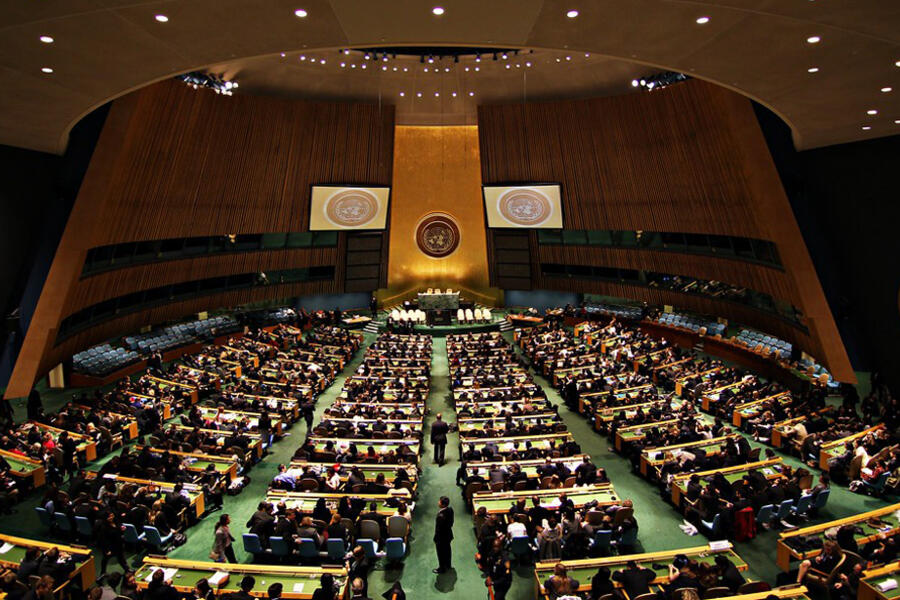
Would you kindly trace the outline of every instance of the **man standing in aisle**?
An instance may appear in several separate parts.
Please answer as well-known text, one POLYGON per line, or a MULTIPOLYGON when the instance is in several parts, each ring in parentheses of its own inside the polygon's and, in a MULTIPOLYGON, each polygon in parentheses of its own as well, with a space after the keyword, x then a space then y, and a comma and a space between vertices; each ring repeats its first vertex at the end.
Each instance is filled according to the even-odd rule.
POLYGON ((453 538, 452 528, 454 523, 454 514, 448 497, 442 496, 439 501, 439 510, 436 516, 434 539, 439 565, 433 572, 437 574, 443 574, 451 568, 451 542, 453 538))
POLYGON ((430 440, 434 448, 434 459, 441 467, 445 461, 445 449, 447 441, 447 435, 449 432, 449 426, 446 422, 442 421, 442 413, 437 413, 435 422, 431 425, 430 440))

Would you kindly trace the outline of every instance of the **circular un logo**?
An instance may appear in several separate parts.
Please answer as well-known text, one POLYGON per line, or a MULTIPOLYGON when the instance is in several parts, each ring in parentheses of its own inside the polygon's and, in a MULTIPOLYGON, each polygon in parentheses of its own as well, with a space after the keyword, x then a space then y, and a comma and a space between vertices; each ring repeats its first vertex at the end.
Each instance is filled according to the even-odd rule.
POLYGON ((329 222, 337 226, 347 228, 361 227, 373 220, 378 213, 379 205, 377 197, 369 191, 364 189, 344 189, 338 191, 328 198, 324 204, 324 213, 329 222))
POLYGON ((417 226, 415 232, 415 238, 418 248, 425 254, 433 258, 443 258, 450 255, 458 248, 460 241, 460 230, 454 218, 444 213, 432 213, 424 217, 417 226))
POLYGON ((502 216, 510 222, 523 227, 531 227, 539 225, 548 219, 552 212, 552 205, 549 199, 540 191, 532 188, 515 188, 504 193, 498 199, 498 210, 502 216))

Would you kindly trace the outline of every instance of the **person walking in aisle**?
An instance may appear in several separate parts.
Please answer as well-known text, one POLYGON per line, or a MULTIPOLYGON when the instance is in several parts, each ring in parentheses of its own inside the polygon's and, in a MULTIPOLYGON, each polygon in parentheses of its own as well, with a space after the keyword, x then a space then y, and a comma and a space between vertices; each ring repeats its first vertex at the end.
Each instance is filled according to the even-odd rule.
POLYGON ((235 538, 230 533, 229 525, 231 521, 228 513, 220 516, 215 529, 214 545, 210 557, 219 562, 223 562, 238 563, 232 544, 235 538))
POLYGON ((454 515, 448 496, 442 496, 439 501, 439 510, 436 516, 435 525, 435 530, 433 539, 435 543, 439 566, 432 571, 437 574, 441 574, 451 569, 451 543, 453 536, 454 515))
POLYGON ((430 440, 434 448, 434 460, 442 467, 445 460, 445 449, 447 441, 447 435, 449 432, 449 425, 442 420, 442 413, 437 413, 435 422, 431 425, 430 440))

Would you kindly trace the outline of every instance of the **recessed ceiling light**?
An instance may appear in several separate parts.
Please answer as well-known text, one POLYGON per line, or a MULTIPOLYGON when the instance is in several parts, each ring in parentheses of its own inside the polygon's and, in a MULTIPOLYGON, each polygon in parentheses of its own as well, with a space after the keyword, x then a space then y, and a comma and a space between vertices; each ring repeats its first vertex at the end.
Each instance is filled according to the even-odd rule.
POLYGON ((281 55, 280 56, 283 58, 287 55, 283 52, 279 54, 281 55))
POLYGON ((456 92, 452 92, 452 97, 457 97, 457 93, 456 92))
POLYGON ((424 67, 424 72, 429 72, 429 68, 428 67, 424 67))
POLYGON ((469 71, 469 67, 464 67, 464 71, 467 72, 469 71))
POLYGON ((394 66, 396 67, 394 67, 391 69, 395 72, 398 71, 398 67, 394 66))
POLYGON ((895 125, 896 124, 900 124, 900 119, 896 119, 898 120, 894 120, 895 125))
POLYGON ((890 87, 884 87, 879 90, 883 93, 887 93, 892 91, 892 88, 890 87))
POLYGON ((510 64, 506 64, 505 67, 506 69, 510 69, 511 68, 510 64))
POLYGON ((475 93, 470 91, 469 94, 470 98, 471 97, 475 95, 475 93))
POLYGON ((306 59, 305 55, 302 55, 298 58, 302 61, 305 61, 306 59))
POLYGON ((433 7, 432 12, 434 15, 439 16, 443 15, 445 11, 443 7, 438 6, 434 6, 436 7, 433 7))
POLYGON ((321 58, 320 63, 324 65, 325 63, 326 65, 326 60, 321 58))
POLYGON ((632 87, 637 87, 639 86, 639 82, 637 79, 633 79, 631 83, 632 87))
POLYGON ((41 68, 41 71, 46 74, 50 74, 53 73, 53 69, 49 67, 45 67, 41 68))
POLYGON ((439 95, 439 92, 435 92, 434 95, 435 97, 439 97, 440 93, 439 95))
POLYGON ((480 71, 480 67, 477 66, 473 69, 477 72, 480 71))
POLYGON ((900 60, 899 60, 895 62, 895 66, 900 67, 900 60))
POLYGON ((156 16, 155 14, 155 20, 161 23, 165 23, 168 22, 169 18, 165 15, 161 14, 157 14, 156 16))
POLYGON ((809 73, 817 73, 819 70, 819 68, 817 67, 810 67, 808 70, 809 73))
POLYGON ((875 109, 869 109, 871 110, 867 110, 867 114, 870 115, 877 115, 878 111, 875 109))
POLYGON ((403 72, 408 72, 408 67, 404 67, 403 70, 403 72))
POLYGON ((589 58, 590 56, 590 54, 589 53, 585 53, 585 58, 589 58))
POLYGON ((367 67, 367 65, 366 64, 362 64, 361 67, 362 69, 366 69, 367 67))
POLYGON ((444 70, 445 72, 449 72, 450 70, 450 68, 449 67, 445 67, 444 70))
POLYGON ((308 16, 308 12, 304 9, 298 9, 294 11, 295 16, 299 17, 300 18, 304 18, 308 16))
POLYGON ((343 68, 347 67, 346 66, 346 63, 342 62, 341 64, 340 62, 340 67, 343 68))
POLYGON ((530 62, 526 62, 526 67, 531 67, 532 65, 532 63, 530 62))
POLYGON ((710 17, 706 16, 702 16, 698 18, 697 17, 696 22, 698 24, 706 24, 710 21, 710 17))
POLYGON ((355 69, 356 68, 356 64, 354 63, 352 64, 351 65, 351 69, 355 69))
POLYGON ((404 97, 405 95, 405 93, 401 91, 399 94, 400 97, 404 97))
POLYGON ((42 35, 39 39, 41 42, 49 44, 54 42, 54 38, 50 36, 46 35, 42 35))
POLYGON ((863 130, 867 131, 872 129, 871 126, 862 126, 862 130, 863 130))
POLYGON ((820 36, 811 36, 806 39, 807 43, 814 44, 820 42, 821 40, 820 36))
POLYGON ((566 16, 569 18, 575 18, 579 16, 579 11, 574 9, 567 11, 566 16))
POLYGON ((421 92, 417 92, 416 96, 420 98, 422 97, 422 93, 421 92))

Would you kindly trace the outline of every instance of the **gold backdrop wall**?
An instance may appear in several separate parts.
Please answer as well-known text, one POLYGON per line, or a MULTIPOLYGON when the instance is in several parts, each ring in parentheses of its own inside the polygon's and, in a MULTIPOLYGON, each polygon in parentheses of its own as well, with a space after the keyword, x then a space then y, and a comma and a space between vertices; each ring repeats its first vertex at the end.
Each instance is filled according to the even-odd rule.
POLYGON ((477 126, 443 127, 397 126, 395 130, 394 144, 394 162, 390 216, 390 247, 388 275, 388 288, 379 294, 379 298, 388 305, 411 296, 423 288, 433 287, 461 289, 464 296, 481 303, 494 304, 499 300, 500 290, 489 288, 485 225, 481 187, 481 172, 477 126), (434 258, 422 252, 416 240, 416 229, 421 220, 434 213, 444 213, 453 218, 459 230, 459 244, 454 252, 442 258, 434 258))

